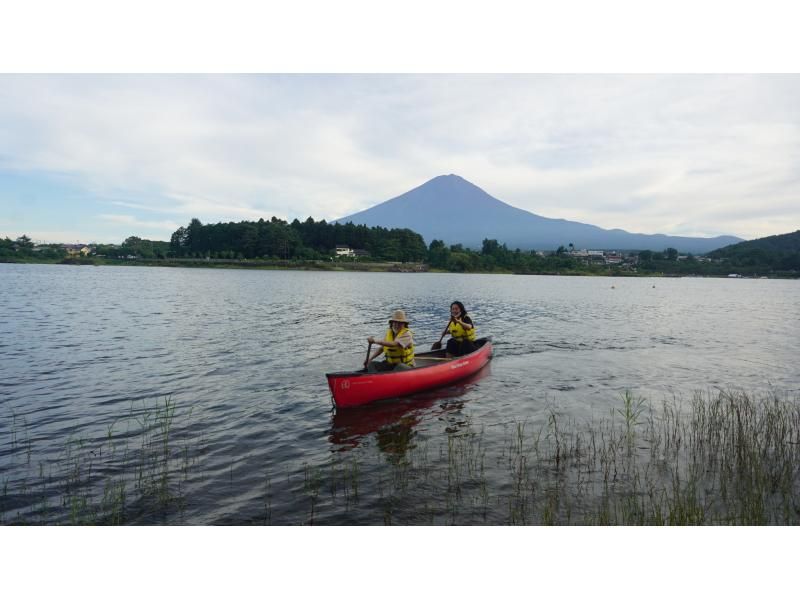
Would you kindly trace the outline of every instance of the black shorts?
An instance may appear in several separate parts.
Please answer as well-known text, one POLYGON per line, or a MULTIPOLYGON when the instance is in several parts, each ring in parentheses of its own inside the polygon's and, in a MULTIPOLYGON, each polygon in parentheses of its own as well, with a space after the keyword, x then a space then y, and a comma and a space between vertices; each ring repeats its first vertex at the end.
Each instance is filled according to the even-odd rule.
POLYGON ((452 338, 447 341, 446 352, 450 354, 450 355, 459 356, 465 355, 474 351, 478 348, 476 346, 473 341, 468 340, 458 341, 452 338))

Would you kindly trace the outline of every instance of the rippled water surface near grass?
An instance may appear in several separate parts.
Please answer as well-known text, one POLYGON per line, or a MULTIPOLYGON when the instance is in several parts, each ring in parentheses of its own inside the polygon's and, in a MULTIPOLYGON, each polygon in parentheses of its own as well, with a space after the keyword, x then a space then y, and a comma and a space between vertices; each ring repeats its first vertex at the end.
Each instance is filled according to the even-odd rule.
MULTIPOLYGON (((652 405, 730 390, 796 396, 800 390, 800 282, 782 280, 609 278, 479 275, 263 271, 0 264, 0 514, 3 523, 268 524, 479 523, 531 523, 524 499, 546 475, 515 478, 514 468, 545 444, 559 441, 557 426, 623 418, 625 397, 644 397, 652 405), (439 337, 454 299, 465 303, 481 334, 494 336, 495 356, 488 369, 459 385, 354 411, 333 413, 324 373, 358 368, 365 357, 367 335, 383 335, 390 312, 405 308, 419 344, 426 347, 439 337)), ((537 505, 535 522, 564 519, 564 504, 537 505)))

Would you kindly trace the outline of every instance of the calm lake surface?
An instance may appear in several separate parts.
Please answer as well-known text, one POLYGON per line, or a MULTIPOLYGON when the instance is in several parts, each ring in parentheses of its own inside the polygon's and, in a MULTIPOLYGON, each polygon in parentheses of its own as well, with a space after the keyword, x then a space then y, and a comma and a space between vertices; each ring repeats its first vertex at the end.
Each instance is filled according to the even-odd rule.
POLYGON ((516 426, 545 426, 551 413, 576 421, 589 421, 612 414, 626 390, 656 402, 724 388, 760 394, 775 391, 797 395, 800 389, 800 281, 674 278, 621 278, 270 271, 0 264, 0 511, 2 522, 57 523, 86 522, 74 514, 98 504, 124 504, 124 524, 373 524, 506 523, 509 517, 497 502, 480 513, 465 508, 457 516, 428 496, 424 516, 404 503, 386 507, 398 482, 396 467, 408 450, 416 450, 434 482, 447 468, 446 449, 463 429, 480 430, 486 477, 500 494, 506 481, 492 475, 516 426), (421 348, 437 340, 447 320, 450 301, 461 299, 476 322, 479 334, 494 337, 495 358, 478 377, 456 386, 353 411, 333 412, 324 373, 358 368, 364 359, 367 335, 383 335, 390 312, 405 308, 421 348), (169 444, 160 457, 155 449, 165 422, 169 423, 169 444), (162 508, 153 509, 155 499, 160 478, 162 508))

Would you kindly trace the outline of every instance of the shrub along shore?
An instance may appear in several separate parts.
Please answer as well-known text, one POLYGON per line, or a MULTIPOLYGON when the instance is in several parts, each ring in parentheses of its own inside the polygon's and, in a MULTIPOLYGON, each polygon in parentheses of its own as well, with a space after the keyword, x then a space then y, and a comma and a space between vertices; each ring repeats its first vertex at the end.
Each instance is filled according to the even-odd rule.
MULTIPOLYGON (((431 266, 423 262, 380 262, 361 260, 306 260, 201 258, 113 259, 94 257, 79 258, 71 257, 56 259, 20 259, 0 258, 1 263, 77 265, 86 266, 159 267, 283 270, 377 272, 491 274, 504 274, 570 276, 651 277, 688 277, 727 278, 731 276, 724 267, 704 273, 682 272, 584 265, 577 263, 564 267, 558 264, 544 264, 542 268, 530 270, 516 270, 498 267, 487 269, 450 270, 445 268, 431 266)), ((772 278, 793 279, 800 278, 800 273, 789 271, 769 272, 767 276, 759 272, 749 273, 745 270, 737 277, 752 278, 772 278)))
MULTIPOLYGON (((553 406, 541 426, 519 421, 506 422, 503 446, 488 448, 482 425, 472 422, 429 440, 417 440, 401 418, 374 432, 379 450, 366 455, 358 450, 332 452, 321 465, 304 464, 302 470, 265 472, 259 511, 234 523, 297 524, 438 524, 677 525, 794 525, 800 523, 800 398, 771 393, 759 398, 738 391, 720 391, 714 395, 698 393, 689 401, 672 400, 657 404, 626 392, 608 416, 586 422, 563 417, 553 406), (292 512, 273 513, 273 499, 281 495, 292 512)), ((100 438, 68 438, 61 458, 36 463, 31 430, 12 413, 8 429, 9 460, 0 495, 0 524, 62 524, 193 523, 182 516, 195 497, 185 490, 196 476, 208 483, 203 440, 191 437, 190 412, 179 410, 171 396, 151 406, 134 407, 100 438)))
POLYGON ((800 232, 744 242, 713 251, 706 256, 680 255, 676 249, 667 247, 662 251, 581 251, 569 244, 547 251, 513 250, 493 239, 484 239, 479 250, 457 244, 448 246, 442 240, 433 240, 427 247, 421 235, 407 229, 389 229, 359 225, 296 220, 291 223, 274 218, 255 222, 204 224, 196 219, 175 231, 170 242, 129 237, 120 245, 97 244, 89 246, 35 245, 25 234, 16 240, 0 239, 0 261, 110 265, 120 263, 141 265, 313 269, 319 270, 412 271, 542 274, 672 276, 727 276, 800 278, 800 232))

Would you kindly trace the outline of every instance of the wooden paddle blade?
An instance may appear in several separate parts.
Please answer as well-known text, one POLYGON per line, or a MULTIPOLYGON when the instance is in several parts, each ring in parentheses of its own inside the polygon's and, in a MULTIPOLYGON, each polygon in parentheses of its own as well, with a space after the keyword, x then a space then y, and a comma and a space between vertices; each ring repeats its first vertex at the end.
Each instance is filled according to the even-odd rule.
POLYGON ((431 350, 438 350, 442 348, 442 345, 440 341, 437 341, 431 346, 431 350))

